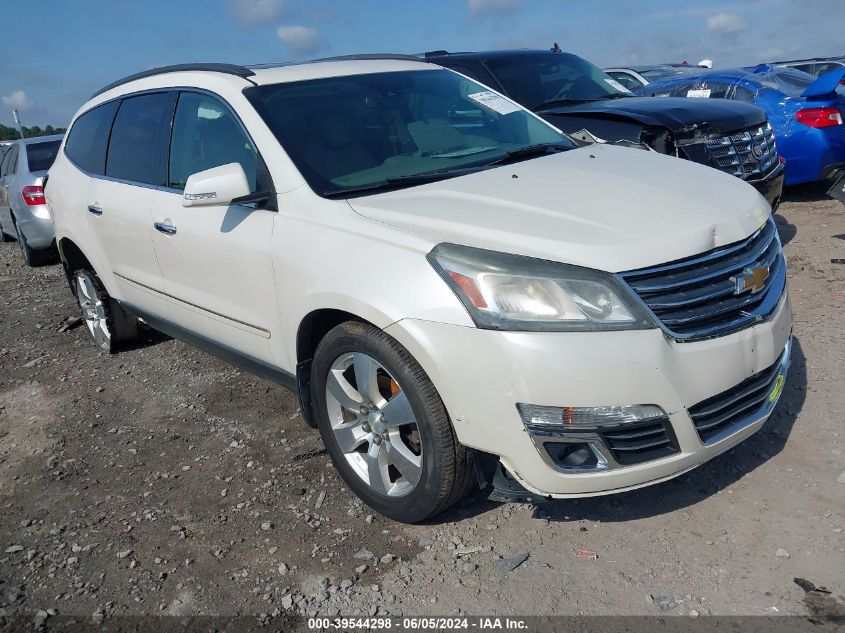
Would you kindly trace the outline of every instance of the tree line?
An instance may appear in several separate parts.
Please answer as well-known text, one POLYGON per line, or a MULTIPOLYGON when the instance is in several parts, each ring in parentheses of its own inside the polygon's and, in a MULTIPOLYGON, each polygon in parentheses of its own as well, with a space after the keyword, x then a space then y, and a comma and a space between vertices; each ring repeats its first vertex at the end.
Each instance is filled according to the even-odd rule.
MULTIPOLYGON (((48 125, 43 129, 37 125, 30 127, 23 126, 24 137, 27 138, 65 133, 66 128, 58 128, 48 125)), ((0 124, 0 141, 12 140, 16 140, 20 139, 20 134, 17 128, 0 124)))

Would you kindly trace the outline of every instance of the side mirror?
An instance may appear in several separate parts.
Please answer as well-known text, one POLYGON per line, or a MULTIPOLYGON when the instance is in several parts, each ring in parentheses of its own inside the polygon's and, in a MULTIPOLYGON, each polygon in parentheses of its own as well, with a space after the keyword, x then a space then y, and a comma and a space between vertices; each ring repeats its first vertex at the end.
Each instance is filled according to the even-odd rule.
POLYGON ((228 206, 235 200, 249 197, 252 193, 245 173, 240 163, 230 163, 193 174, 189 176, 184 189, 182 204, 184 207, 205 206, 228 206))

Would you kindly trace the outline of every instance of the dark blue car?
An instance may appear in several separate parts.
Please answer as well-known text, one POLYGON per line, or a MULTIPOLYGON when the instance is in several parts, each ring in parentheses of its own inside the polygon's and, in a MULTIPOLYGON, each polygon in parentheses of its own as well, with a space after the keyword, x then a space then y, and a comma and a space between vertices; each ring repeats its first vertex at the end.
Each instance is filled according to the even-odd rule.
POLYGON ((845 173, 845 129, 842 112, 845 107, 845 97, 837 93, 837 88, 845 75, 845 67, 825 74, 818 78, 792 68, 764 65, 755 67, 708 71, 660 80, 642 87, 637 93, 650 96, 717 98, 753 103, 764 110, 774 131, 779 153, 786 161, 786 185, 793 185, 836 177, 845 173))

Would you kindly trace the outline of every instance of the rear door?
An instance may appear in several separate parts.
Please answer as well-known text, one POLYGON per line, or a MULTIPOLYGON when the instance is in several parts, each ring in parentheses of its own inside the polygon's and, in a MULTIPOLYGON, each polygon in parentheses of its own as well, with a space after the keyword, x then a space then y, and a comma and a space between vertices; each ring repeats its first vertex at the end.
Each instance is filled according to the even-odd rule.
POLYGON ((171 302, 171 312, 175 324, 199 336, 263 362, 274 364, 269 341, 277 319, 271 251, 271 242, 276 212, 249 205, 182 207, 182 192, 189 175, 224 164, 241 163, 253 191, 273 188, 255 145, 232 110, 219 98, 203 92, 180 92, 173 124, 167 187, 155 193, 152 219, 161 229, 153 232, 153 242, 164 280, 164 290, 171 302))
POLYGON ((0 223, 4 232, 10 235, 14 235, 15 231, 12 223, 10 205, 11 195, 9 189, 12 185, 12 181, 16 172, 19 144, 15 144, 6 154, 0 164, 0 223))
POLYGON ((111 289, 116 297, 129 305, 163 318, 167 316, 167 302, 163 294, 163 282, 151 241, 152 224, 150 209, 156 189, 166 181, 166 148, 175 97, 174 91, 148 93, 124 98, 119 105, 111 130, 105 164, 105 176, 90 178, 87 194, 88 222, 92 243, 100 256, 99 261, 106 262, 115 278, 116 289, 111 289))

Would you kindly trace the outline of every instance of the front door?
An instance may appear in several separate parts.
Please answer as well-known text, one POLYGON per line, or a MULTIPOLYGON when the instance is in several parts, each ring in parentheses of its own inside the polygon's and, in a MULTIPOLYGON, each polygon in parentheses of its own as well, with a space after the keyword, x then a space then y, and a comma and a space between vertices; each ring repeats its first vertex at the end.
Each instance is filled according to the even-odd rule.
POLYGON ((269 344, 278 320, 275 300, 271 243, 276 212, 245 205, 182 207, 182 192, 189 175, 214 167, 235 162, 242 164, 253 191, 258 191, 258 153, 238 119, 222 101, 206 93, 182 92, 179 96, 172 131, 167 187, 156 192, 153 202, 153 242, 164 280, 164 291, 170 301, 174 323, 194 334, 260 362, 276 364, 269 344))

